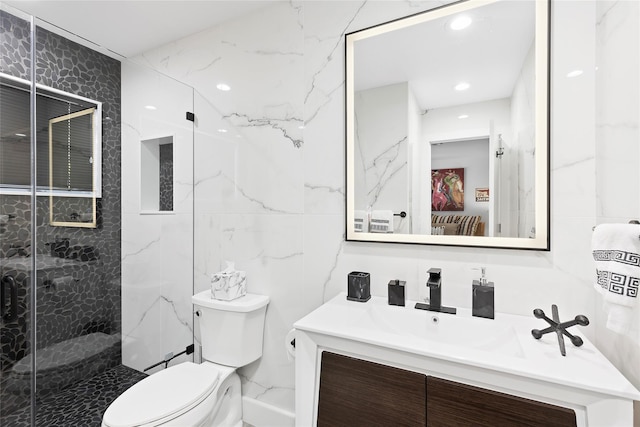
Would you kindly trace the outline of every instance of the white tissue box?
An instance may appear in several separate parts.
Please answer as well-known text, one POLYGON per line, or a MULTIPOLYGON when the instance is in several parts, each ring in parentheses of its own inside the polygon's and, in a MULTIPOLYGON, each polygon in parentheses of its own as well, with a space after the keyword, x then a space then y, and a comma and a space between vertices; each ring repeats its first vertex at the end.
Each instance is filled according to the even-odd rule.
POLYGON ((244 296, 246 293, 246 272, 242 271, 224 272, 225 271, 212 274, 211 283, 212 297, 215 299, 229 301, 244 296))

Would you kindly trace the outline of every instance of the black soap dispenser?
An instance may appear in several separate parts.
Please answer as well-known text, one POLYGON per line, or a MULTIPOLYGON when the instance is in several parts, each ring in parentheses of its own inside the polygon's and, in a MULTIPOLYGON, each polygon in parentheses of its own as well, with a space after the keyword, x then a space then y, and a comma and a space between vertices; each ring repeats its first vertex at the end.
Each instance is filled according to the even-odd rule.
POLYGON ((485 267, 481 267, 481 276, 479 280, 472 280, 472 316, 479 317, 494 319, 494 282, 488 282, 485 277, 485 267))

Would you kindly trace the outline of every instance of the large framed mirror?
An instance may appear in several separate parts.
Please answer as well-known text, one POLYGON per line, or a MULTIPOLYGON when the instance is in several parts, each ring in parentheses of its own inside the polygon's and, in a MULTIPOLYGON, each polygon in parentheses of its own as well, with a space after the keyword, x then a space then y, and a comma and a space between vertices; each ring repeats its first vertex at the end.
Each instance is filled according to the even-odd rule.
POLYGON ((544 250, 550 250, 549 195, 549 43, 550 2, 537 0, 466 0, 355 32, 346 35, 346 240, 354 241, 403 243, 544 250))

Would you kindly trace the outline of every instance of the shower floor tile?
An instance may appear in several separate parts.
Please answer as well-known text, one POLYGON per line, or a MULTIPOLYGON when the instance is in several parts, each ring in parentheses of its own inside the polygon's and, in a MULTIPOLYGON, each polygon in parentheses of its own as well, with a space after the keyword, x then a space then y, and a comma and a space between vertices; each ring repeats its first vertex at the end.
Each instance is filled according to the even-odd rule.
MULTIPOLYGON (((74 385, 58 394, 46 397, 37 403, 36 426, 57 427, 100 427, 103 414, 112 401, 128 388, 148 375, 122 365, 120 365, 87 380, 74 385)), ((4 427, 30 427, 30 414, 28 406, 0 420, 0 424, 4 427)))

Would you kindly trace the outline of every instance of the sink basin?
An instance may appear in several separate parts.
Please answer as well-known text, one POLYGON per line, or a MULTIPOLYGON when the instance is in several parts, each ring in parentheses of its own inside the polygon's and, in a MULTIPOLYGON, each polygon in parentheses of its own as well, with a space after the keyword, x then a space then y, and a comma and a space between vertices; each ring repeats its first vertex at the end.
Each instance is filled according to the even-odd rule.
POLYGON ((566 407, 575 411, 578 426, 632 426, 633 400, 640 400, 640 393, 598 350, 579 330, 575 332, 583 338, 583 346, 569 346, 566 356, 561 355, 555 333, 536 340, 530 332, 543 325, 532 315, 523 316, 499 312, 495 312, 495 320, 473 317, 471 308, 457 307, 456 315, 414 309, 415 302, 407 302, 407 306, 389 306, 387 298, 373 295, 367 303, 348 301, 345 293, 340 293, 295 323, 296 337, 296 422, 302 425, 314 425, 319 393, 323 354, 329 352, 474 386, 566 407))
POLYGON ((462 317, 455 315, 419 310, 408 307, 369 305, 365 312, 357 321, 359 325, 367 325, 380 331, 396 335, 409 337, 415 340, 423 340, 425 346, 437 343, 460 346, 477 350, 499 353, 506 356, 525 357, 512 325, 488 319, 462 317))

